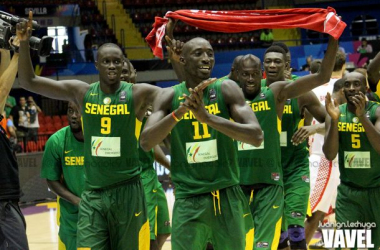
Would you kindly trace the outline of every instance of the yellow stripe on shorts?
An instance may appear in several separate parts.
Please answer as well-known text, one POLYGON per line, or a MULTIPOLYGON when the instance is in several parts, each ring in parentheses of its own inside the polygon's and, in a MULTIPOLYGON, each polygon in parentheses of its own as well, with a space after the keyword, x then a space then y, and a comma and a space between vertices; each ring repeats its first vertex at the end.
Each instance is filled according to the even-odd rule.
POLYGON ((61 240, 59 236, 58 237, 58 241, 59 239, 58 246, 58 250, 66 250, 66 246, 65 245, 61 240))
POLYGON ((139 250, 149 250, 150 248, 150 233, 149 222, 149 218, 142 226, 139 232, 139 250))
POLYGON ((279 243, 281 234, 282 218, 283 217, 281 217, 276 224, 274 237, 272 242, 271 249, 272 250, 277 250, 278 248, 279 243))
POLYGON ((253 228, 251 229, 250 229, 246 235, 246 243, 245 250, 252 250, 252 248, 254 241, 254 228, 253 228))

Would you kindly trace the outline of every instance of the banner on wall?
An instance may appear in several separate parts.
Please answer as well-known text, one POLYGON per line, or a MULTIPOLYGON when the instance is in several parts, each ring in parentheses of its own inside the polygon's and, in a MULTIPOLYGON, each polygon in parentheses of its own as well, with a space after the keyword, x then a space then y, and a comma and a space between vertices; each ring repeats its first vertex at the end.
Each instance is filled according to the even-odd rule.
POLYGON ((28 16, 29 11, 32 11, 34 17, 45 16, 55 17, 74 16, 80 16, 80 10, 79 6, 75 4, 75 5, 71 4, 73 5, 49 5, 44 7, 31 5, 30 6, 26 5, 14 6, 9 7, 5 7, 4 10, 5 11, 14 15, 21 16, 19 17, 24 17, 28 16))

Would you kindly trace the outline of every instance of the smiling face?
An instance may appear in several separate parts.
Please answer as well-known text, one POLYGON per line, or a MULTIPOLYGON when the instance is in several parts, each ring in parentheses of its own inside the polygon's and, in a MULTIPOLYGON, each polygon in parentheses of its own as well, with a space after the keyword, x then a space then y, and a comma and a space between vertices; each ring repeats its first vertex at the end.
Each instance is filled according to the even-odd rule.
POLYGON ((211 72, 214 66, 215 61, 213 49, 208 41, 202 38, 195 38, 185 43, 180 59, 180 61, 184 67, 185 73, 188 77, 194 78, 194 80, 198 80, 202 81, 210 78, 211 72))
POLYGON ((285 59, 283 54, 278 52, 269 52, 265 54, 264 61, 264 69, 266 73, 267 79, 272 83, 278 81, 284 80, 284 72, 286 64, 285 63, 285 59))
POLYGON ((238 73, 239 77, 239 81, 242 88, 244 94, 247 99, 252 99, 257 96, 260 92, 261 88, 261 78, 262 80, 261 64, 260 59, 250 54, 243 57, 240 62, 240 68, 238 73))
POLYGON ((120 79, 123 63, 123 55, 121 49, 116 45, 112 45, 106 46, 104 45, 99 48, 97 61, 95 65, 99 72, 100 82, 107 85, 112 85, 120 83, 120 79))
POLYGON ((69 122, 70 128, 73 133, 76 133, 82 131, 81 117, 81 113, 80 113, 78 108, 73 102, 69 102, 68 107, 67 113, 67 117, 69 122))
POLYGON ((344 90, 344 94, 346 98, 348 103, 354 105, 353 101, 353 97, 357 95, 359 95, 360 92, 364 94, 366 93, 366 84, 365 77, 361 74, 357 72, 353 72, 345 75, 343 79, 344 80, 344 84, 343 86, 344 90))

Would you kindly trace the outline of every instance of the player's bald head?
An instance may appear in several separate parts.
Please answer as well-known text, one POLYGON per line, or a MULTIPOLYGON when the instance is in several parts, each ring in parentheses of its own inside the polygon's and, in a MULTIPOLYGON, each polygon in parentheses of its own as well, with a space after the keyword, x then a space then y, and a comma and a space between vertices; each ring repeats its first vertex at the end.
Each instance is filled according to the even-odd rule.
POLYGON ((210 43, 205 39, 200 37, 195 37, 197 38, 194 38, 185 43, 182 49, 182 55, 186 55, 192 50, 198 47, 210 47, 208 48, 212 49, 212 47, 210 43))
POLYGON ((244 55, 239 61, 239 66, 240 68, 246 65, 246 64, 250 64, 252 63, 259 66, 260 68, 261 66, 261 60, 259 58, 252 54, 246 54, 248 55, 244 55))
POLYGON ((123 53, 121 49, 117 44, 111 43, 106 43, 102 45, 98 48, 97 59, 98 60, 101 55, 102 55, 105 50, 110 49, 115 49, 120 51, 122 57, 123 56, 124 58, 123 53))

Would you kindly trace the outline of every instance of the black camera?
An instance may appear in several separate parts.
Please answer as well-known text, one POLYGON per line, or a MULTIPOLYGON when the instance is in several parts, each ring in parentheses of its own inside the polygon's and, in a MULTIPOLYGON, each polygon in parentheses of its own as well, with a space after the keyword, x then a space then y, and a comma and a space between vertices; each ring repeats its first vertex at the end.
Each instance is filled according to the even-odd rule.
MULTIPOLYGON (((16 35, 16 24, 27 20, 22 18, 16 17, 4 12, 1 12, 5 14, 0 14, 0 48, 11 50, 13 49, 17 51, 18 49, 11 46, 9 43, 10 38, 16 35)), ((38 51, 38 55, 44 57, 49 56, 52 48, 52 43, 54 38, 47 36, 43 36, 41 39, 36 37, 32 36, 29 41, 30 48, 38 51)), ((32 21, 32 29, 37 30, 41 27, 36 21, 32 21)))

